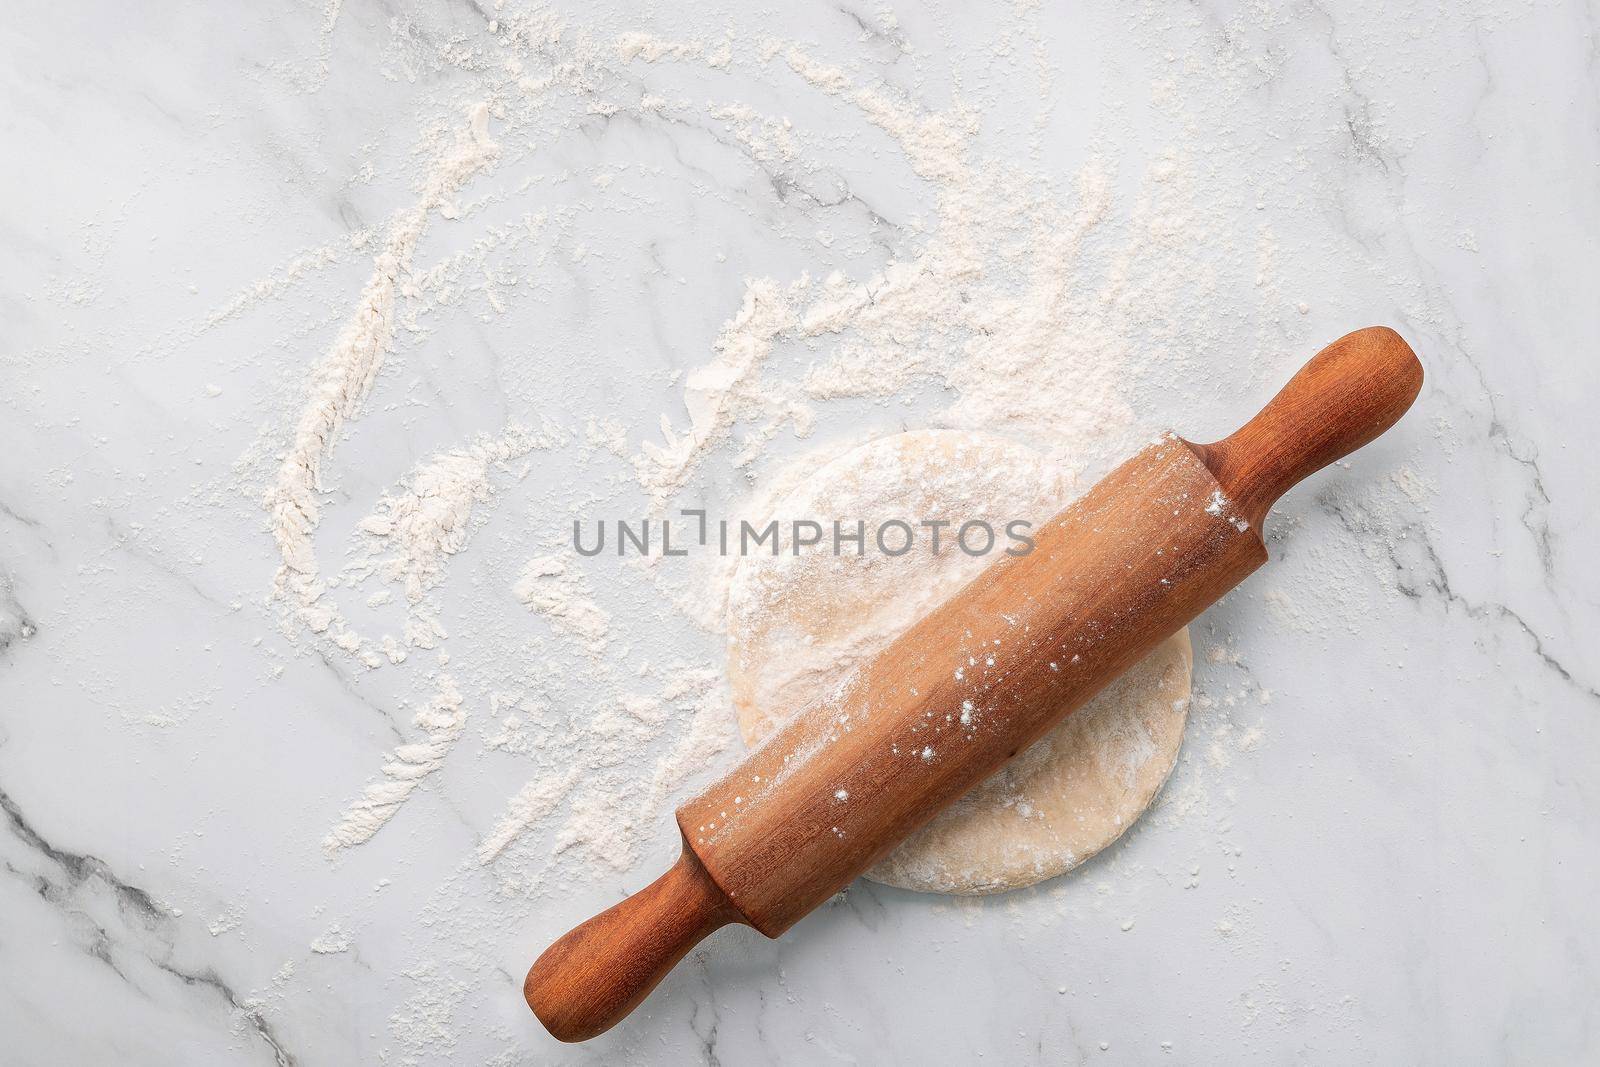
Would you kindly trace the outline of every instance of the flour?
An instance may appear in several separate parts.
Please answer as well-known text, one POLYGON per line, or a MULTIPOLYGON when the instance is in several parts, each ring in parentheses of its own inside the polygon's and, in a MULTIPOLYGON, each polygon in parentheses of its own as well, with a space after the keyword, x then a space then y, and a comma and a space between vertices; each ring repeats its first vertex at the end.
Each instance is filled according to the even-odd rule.
POLYGON ((283 561, 277 577, 277 591, 288 600, 300 623, 317 634, 345 628, 338 610, 320 603, 325 591, 311 538, 320 520, 323 461, 330 453, 347 420, 356 417, 391 347, 400 292, 431 213, 444 209, 468 180, 498 158, 499 148, 488 136, 489 107, 481 102, 470 108, 467 131, 437 162, 424 181, 420 199, 392 222, 356 309, 321 363, 313 370, 308 397, 273 482, 262 499, 283 561))
POLYGON ((462 733, 466 719, 463 697, 450 675, 440 675, 437 694, 415 717, 414 724, 426 734, 423 740, 400 746, 391 753, 382 768, 382 778, 369 784, 323 841, 323 848, 329 855, 369 840, 389 821, 423 780, 438 770, 462 733))
POLYGON ((680 671, 665 689, 669 699, 682 701, 685 697, 692 700, 692 716, 678 743, 657 765, 651 779, 649 789, 634 818, 646 818, 661 807, 676 790, 692 777, 700 773, 733 745, 735 734, 734 720, 722 682, 721 672, 709 669, 680 671))
MULTIPOLYGON (((1106 220, 1110 207, 1110 178, 1102 161, 1091 158, 1076 177, 1074 198, 1064 206, 1047 186, 1006 163, 975 157, 976 114, 962 105, 930 114, 880 91, 857 88, 845 73, 790 48, 784 55, 789 67, 812 85, 848 101, 898 145, 915 171, 931 183, 938 223, 916 254, 858 282, 836 271, 818 283, 805 275, 785 287, 769 279, 748 283, 742 308, 717 339, 717 358, 687 375, 683 394, 691 425, 682 435, 664 422, 664 446, 646 442, 636 464, 642 485, 659 503, 681 487, 701 460, 738 423, 755 424, 732 462, 747 466, 786 424, 802 436, 812 428, 815 414, 795 394, 813 401, 894 396, 921 380, 935 380, 956 395, 935 425, 1014 433, 1042 446, 1075 474, 1102 471, 1147 433, 1134 417, 1125 389, 1134 324, 1142 315, 1131 280, 1119 266, 1106 280, 1087 283, 1080 268, 1085 242, 1106 220), (832 354, 806 371, 795 389, 764 378, 765 365, 781 342, 833 340, 832 354)), ((1163 212, 1135 233, 1117 261, 1131 262, 1193 238, 1173 226, 1186 209, 1180 160, 1172 160, 1155 188, 1163 212)))
POLYGON ((576 637, 591 656, 598 657, 605 653, 610 626, 610 616, 591 599, 587 580, 564 560, 553 556, 542 556, 527 561, 514 588, 515 595, 525 606, 547 618, 558 631, 576 637))
MULTIPOLYGON (((770 439, 785 421, 792 422, 800 433, 809 428, 809 412, 792 399, 759 383, 758 373, 778 337, 796 322, 788 299, 770 279, 747 282, 742 306, 736 317, 724 327, 715 343, 716 359, 688 373, 684 383, 684 404, 690 420, 687 432, 679 437, 664 414, 660 425, 666 444, 646 443, 636 465, 641 483, 658 506, 681 488, 696 463, 713 446, 725 440, 736 419, 753 417, 765 420, 754 436, 759 443, 770 439)), ((754 458, 748 447, 742 456, 754 458)))
POLYGON ((1249 522, 1234 513, 1232 501, 1227 498, 1220 488, 1213 491, 1204 508, 1206 514, 1219 517, 1225 517, 1228 522, 1241 532, 1249 530, 1249 522))
MULTIPOLYGON (((425 595, 443 579, 445 561, 465 547, 474 527, 484 521, 479 508, 494 494, 491 472, 538 449, 551 448, 561 437, 547 428, 540 433, 515 425, 497 436, 481 438, 467 448, 449 450, 417 466, 396 489, 380 498, 373 513, 359 523, 357 529, 369 538, 368 550, 344 571, 345 584, 357 584, 374 574, 383 581, 401 585, 408 608, 405 644, 433 649, 446 633, 435 612, 425 604, 425 595)), ((380 650, 390 662, 400 662, 406 654, 388 634, 380 640, 380 650)))
POLYGON ((765 116, 746 104, 710 104, 706 111, 712 118, 724 123, 724 128, 730 133, 758 160, 779 165, 793 162, 800 154, 799 142, 795 136, 792 121, 765 116))
POLYGON ((529 782, 510 800, 505 813, 479 846, 478 859, 481 864, 487 864, 496 858, 515 840, 551 812, 571 792, 578 772, 572 769, 566 775, 537 779, 529 782))
POLYGON ((348 951, 352 944, 350 935, 335 924, 312 941, 310 945, 312 952, 322 955, 338 954, 348 951))
POLYGON ((616 46, 619 58, 624 62, 640 59, 648 63, 653 63, 664 58, 687 59, 698 57, 703 52, 703 45, 696 41, 677 41, 665 40, 642 32, 629 32, 618 37, 616 46))
POLYGON ((573 800, 568 818, 555 835, 553 853, 558 856, 571 852, 580 854, 584 863, 601 865, 617 873, 628 871, 637 860, 641 836, 630 829, 627 823, 628 807, 622 791, 590 790, 573 800))
MULTIPOLYGON (((1040 443, 1071 476, 1100 467, 1140 430, 1117 384, 1128 356, 1122 307, 1125 280, 1085 287, 1076 265, 1084 244, 1109 212, 1109 183, 1103 166, 1092 158, 1077 178, 1074 198, 1063 207, 1047 187, 1014 168, 974 156, 975 112, 960 104, 930 113, 884 90, 857 87, 847 75, 793 47, 767 52, 816 89, 841 98, 892 139, 932 191, 938 221, 913 255, 857 282, 836 271, 820 282, 805 274, 787 283, 763 277, 747 281, 740 306, 715 339, 712 359, 682 377, 684 428, 661 416, 661 443, 645 441, 630 460, 654 510, 665 510, 711 454, 737 440, 730 462, 750 468, 781 430, 809 434, 817 405, 838 399, 891 396, 923 379, 939 382, 955 397, 934 424, 999 428, 1040 443), (831 349, 796 380, 773 378, 770 367, 779 345, 824 343, 831 349)), ((405 646, 430 647, 443 638, 443 626, 421 603, 441 577, 443 559, 461 549, 487 491, 488 469, 522 448, 480 445, 444 454, 419 468, 360 525, 376 558, 359 560, 347 576, 362 579, 362 566, 402 587, 409 610, 405 646)), ((551 843, 558 854, 587 849, 614 866, 627 863, 634 844, 617 838, 627 810, 656 811, 690 775, 728 749, 732 735, 724 696, 708 690, 694 696, 681 744, 663 753, 639 798, 614 785, 569 783, 565 775, 535 777, 511 802, 480 845, 480 862, 491 862, 561 805, 570 812, 551 843)), ((546 554, 525 561, 512 593, 590 659, 600 685, 620 684, 607 663, 614 625, 575 558, 546 554)), ((665 721, 660 697, 619 698, 566 743, 595 764, 638 758, 617 751, 617 745, 647 745, 665 721)), ((739 103, 710 104, 707 109, 759 158, 792 159, 801 151, 790 124, 739 103)), ((696 58, 700 47, 631 33, 617 39, 620 58, 650 62, 696 58)), ((688 613, 720 629, 715 602, 725 595, 725 572, 679 602, 688 613)), ((614 454, 624 454, 621 427, 590 420, 585 438, 614 454)), ((1170 236, 1170 214, 1124 251, 1131 260, 1170 236)), ((398 645, 354 643, 360 655, 396 662, 405 654, 398 645)), ((536 86, 538 92, 588 77, 576 67, 536 86)), ((332 617, 326 627, 339 645, 345 624, 332 617)), ((516 731, 501 730, 499 744, 518 745, 516 731)), ((1165 185, 1181 196, 1174 164, 1165 185)))
POLYGON ((299 254, 286 264, 281 270, 246 287, 224 306, 208 315, 204 328, 209 329, 235 318, 251 308, 283 295, 300 284, 331 266, 341 262, 351 251, 358 249, 370 239, 370 234, 359 230, 343 240, 299 254))
POLYGON ((207 932, 213 937, 218 937, 239 928, 244 923, 244 915, 243 908, 238 905, 233 905, 220 914, 211 922, 207 926, 207 932))
MULTIPOLYGON (((1196 160, 1181 147, 1162 156, 1132 191, 1114 156, 1086 148, 1064 178, 1028 161, 985 154, 982 125, 1006 118, 957 90, 936 109, 925 105, 909 51, 903 76, 880 82, 820 59, 795 41, 744 36, 665 38, 619 25, 592 32, 550 12, 496 8, 486 36, 396 18, 378 72, 401 83, 442 84, 441 71, 467 79, 473 104, 465 128, 422 138, 428 163, 414 202, 381 227, 301 253, 215 311, 216 324, 303 290, 359 255, 373 267, 335 342, 306 373, 304 402, 270 445, 275 455, 261 492, 280 566, 273 586, 295 635, 343 665, 373 669, 421 704, 414 740, 395 749, 324 840, 330 855, 371 839, 429 777, 458 801, 455 772, 502 784, 506 799, 460 809, 480 834, 423 918, 437 962, 412 972, 420 989, 389 1021, 404 1058, 436 1058, 454 1046, 454 1011, 502 961, 504 917, 490 902, 514 901, 516 914, 574 878, 636 888, 640 865, 671 834, 671 807, 740 751, 721 661, 652 642, 689 619, 714 632, 726 629, 730 568, 723 563, 629 568, 578 556, 547 531, 601 499, 662 513, 709 498, 732 517, 757 514, 806 478, 806 468, 774 470, 784 437, 822 439, 807 452, 818 463, 858 441, 824 431, 846 410, 856 431, 907 423, 1012 436, 1045 453, 1068 485, 1081 486, 1149 437, 1152 406, 1137 391, 1143 369, 1172 379, 1192 358, 1176 323, 1204 306, 1207 255, 1219 243, 1196 202, 1196 160), (641 425, 628 414, 559 408, 556 377, 606 366, 604 325, 553 353, 520 336, 501 351, 506 407, 484 433, 469 426, 395 482, 359 522, 341 557, 319 539, 329 459, 399 345, 413 341, 434 372, 447 365, 431 336, 436 321, 480 323, 529 305, 558 318, 553 278, 594 267, 593 217, 649 204, 629 187, 630 160, 572 171, 566 138, 691 128, 746 161, 755 186, 805 181, 842 145, 910 174, 917 207, 903 219, 880 219, 854 189, 885 252, 865 267, 762 261, 690 298, 713 302, 723 324, 689 370, 641 374, 669 403, 641 425), (581 463, 579 487, 553 490, 534 509, 517 494, 523 475, 572 458, 581 463), (731 86, 745 72, 822 110, 797 121, 731 86), (453 592, 515 597, 528 611, 450 615, 453 592), (405 614, 391 632, 351 624, 339 603, 405 614), (493 586, 461 586, 460 553, 482 553, 493 586), (417 249, 434 226, 451 248, 426 264, 417 249), (480 737, 467 732, 468 710, 488 709, 480 737), (674 64, 694 71, 693 82, 673 81, 674 64)), ((1245 715, 1266 693, 1243 679, 1224 693, 1195 696, 1200 745, 1158 817, 1175 821, 1220 803, 1197 773, 1260 743, 1259 726, 1245 715)), ((833 247, 849 221, 768 219, 762 206, 751 219, 805 236, 805 256, 833 247)), ((1253 244, 1269 302, 1275 244, 1265 230, 1253 244)), ((909 758, 948 759, 930 743, 909 758)))

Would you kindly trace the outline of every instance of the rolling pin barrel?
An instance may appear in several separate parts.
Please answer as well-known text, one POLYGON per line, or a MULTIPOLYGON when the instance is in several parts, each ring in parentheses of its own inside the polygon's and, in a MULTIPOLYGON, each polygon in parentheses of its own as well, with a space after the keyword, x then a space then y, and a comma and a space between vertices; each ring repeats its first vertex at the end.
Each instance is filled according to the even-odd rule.
POLYGON ((775 938, 1209 606, 1267 559, 1260 528, 1271 504, 1294 483, 1375 438, 1402 416, 1420 390, 1422 370, 1410 348, 1393 331, 1376 326, 1348 335, 1316 355, 1256 417, 1224 440, 1199 446, 1167 434, 1120 466, 1038 531, 1032 553, 1001 559, 838 685, 829 698, 800 711, 732 771, 677 811, 685 855, 661 880, 558 940, 529 971, 524 994, 555 1037, 582 1041, 625 1016, 693 945, 720 926, 737 920, 775 938))

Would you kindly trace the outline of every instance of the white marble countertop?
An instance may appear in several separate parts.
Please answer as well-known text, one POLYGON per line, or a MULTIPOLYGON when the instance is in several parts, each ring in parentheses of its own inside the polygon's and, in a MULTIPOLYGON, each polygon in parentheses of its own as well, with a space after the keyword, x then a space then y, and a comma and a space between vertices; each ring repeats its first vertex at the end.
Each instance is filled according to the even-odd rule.
MULTIPOLYGON (((1352 4, 918 5, 897 2, 528 12, 514 0, 276 2, 245 5, 21 4, 0 34, 0 884, 0 1061, 36 1063, 709 1063, 1578 1062, 1600 1056, 1600 662, 1600 571, 1580 557, 1600 518, 1591 459, 1600 386, 1600 79, 1593 3, 1352 4), (861 86, 929 115, 965 105, 981 167, 1017 167, 1066 200, 1091 161, 1109 176, 1105 223, 1077 261, 1084 278, 1155 276, 1092 305, 1146 373, 1135 420, 1204 439, 1253 409, 1315 348, 1353 326, 1388 322, 1413 342, 1429 374, 1416 410, 1390 435, 1286 498, 1272 521, 1272 565, 1195 624, 1197 702, 1181 764, 1152 815, 1084 869, 1027 891, 959 902, 858 883, 777 942, 729 929, 695 952, 629 1021, 587 1046, 559 1046, 522 1004, 521 973, 551 938, 655 876, 675 851, 668 812, 705 774, 669 784, 642 847, 607 865, 560 845, 542 825, 488 864, 482 844, 539 757, 493 739, 504 693, 517 688, 525 721, 558 732, 585 695, 569 637, 508 593, 532 545, 561 539, 575 500, 642 509, 633 460, 667 421, 687 425, 681 372, 705 364, 753 278, 867 278, 939 235, 933 182, 867 120, 861 86), (328 858, 320 842, 392 749, 418 737, 410 718, 445 669, 432 650, 373 670, 286 615, 273 583, 283 558, 260 505, 323 359, 416 204, 425 228, 404 271, 393 350, 325 461, 318 559, 336 573, 362 516, 421 459, 516 422, 549 426, 561 442, 518 461, 434 596, 466 717, 439 765, 372 840, 328 858), (436 196, 417 184, 480 100, 499 156, 436 196), (1118 258, 1135 228, 1179 236, 1118 258), (796 54, 837 67, 848 83, 802 73, 796 54), (547 111, 519 119, 520 102, 544 93, 547 111)), ((674 608, 664 588, 595 567, 593 594, 615 621, 614 655, 719 664, 720 642, 674 608)), ((921 424, 944 390, 910 383, 887 399, 816 400, 810 442, 921 424)), ((694 474, 695 498, 728 507, 775 458, 809 446, 781 425, 760 464, 736 469, 725 443, 694 474)), ((828 337, 774 360, 826 358, 828 337)))

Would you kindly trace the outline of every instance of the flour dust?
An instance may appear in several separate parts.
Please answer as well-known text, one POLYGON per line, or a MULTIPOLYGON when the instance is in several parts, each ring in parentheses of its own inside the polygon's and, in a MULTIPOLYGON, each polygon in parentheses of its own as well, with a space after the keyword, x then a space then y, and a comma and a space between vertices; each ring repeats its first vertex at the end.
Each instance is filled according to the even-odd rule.
MULTIPOLYGON (((371 675, 416 710, 401 742, 374 754, 372 776, 329 786, 348 800, 319 841, 333 858, 375 846, 431 792, 452 795, 466 779, 503 782, 503 801, 473 813, 475 838, 421 920, 444 935, 391 1031, 410 1058, 448 1049, 451 1013, 497 956, 505 920, 560 887, 610 871, 621 883, 670 842, 672 806, 739 752, 717 641, 726 608, 726 566, 579 556, 566 537, 572 521, 598 502, 657 516, 708 502, 737 517, 785 490, 765 480, 803 447, 827 457, 860 436, 917 425, 1011 435, 1047 455, 1080 485, 1152 435, 1171 389, 1210 378, 1188 339, 1234 329, 1205 319, 1208 294, 1241 271, 1255 276, 1263 318, 1294 313, 1271 273, 1271 230, 1230 239, 1209 210, 1206 147, 1182 138, 1131 172, 1109 140, 1085 148, 1068 174, 987 147, 986 129, 1010 120, 994 92, 924 94, 759 30, 666 39, 633 27, 585 28, 543 10, 499 6, 487 30, 466 36, 404 16, 392 23, 381 72, 398 84, 421 83, 413 197, 384 222, 280 265, 210 315, 215 324, 320 285, 342 265, 368 263, 359 289, 334 295, 338 333, 326 350, 298 351, 292 401, 235 469, 259 502, 277 562, 270 594, 281 628, 306 655, 325 657, 359 690, 371 675), (796 238, 792 224, 750 209, 748 225, 770 224, 786 255, 713 289, 673 290, 671 298, 715 304, 723 323, 677 370, 646 359, 605 364, 604 334, 568 326, 555 294, 568 272, 599 270, 589 229, 618 212, 660 208, 660 198, 626 190, 631 176, 663 181, 658 150, 572 172, 573 143, 625 130, 620 149, 672 139, 734 159, 754 188, 831 207, 815 190, 829 184, 857 228, 854 257, 831 254, 849 242, 831 229, 796 238), (489 332, 499 361, 472 373, 505 378, 497 420, 424 445, 394 484, 360 499, 338 492, 363 471, 348 461, 382 425, 385 442, 403 441, 408 410, 446 416, 462 365, 432 339, 453 322, 489 332), (911 206, 888 219, 832 175, 840 149, 907 175, 898 192, 911 206), (637 421, 606 406, 608 390, 656 398, 660 411, 637 421), (799 120, 774 107, 770 84, 805 104, 799 120), (504 337, 495 326, 524 316, 549 328, 504 337)), ((1203 757, 1215 771, 1260 744, 1258 694, 1195 697, 1203 757)), ((1206 775, 1179 769, 1177 792, 1156 813, 1171 819, 1215 801, 1206 775)), ((1156 96, 1182 126, 1181 93, 1156 96)), ((334 930, 316 951, 339 951, 345 935, 334 930)))

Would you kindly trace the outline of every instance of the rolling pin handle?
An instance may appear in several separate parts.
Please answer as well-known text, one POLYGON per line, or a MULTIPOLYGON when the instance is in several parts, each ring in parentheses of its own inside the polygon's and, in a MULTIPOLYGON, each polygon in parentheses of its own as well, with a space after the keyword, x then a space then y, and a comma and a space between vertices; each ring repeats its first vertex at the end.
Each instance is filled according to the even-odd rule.
POLYGON ((534 963, 525 979, 524 994, 530 1007, 552 1036, 566 1042, 585 1041, 609 1029, 635 1008, 688 951, 716 929, 742 918, 687 846, 675 865, 655 882, 579 926, 550 946, 534 963))
POLYGON ((1413 351, 1393 329, 1375 325, 1348 334, 1319 351, 1256 416, 1229 437, 1215 443, 1190 445, 1218 480, 1237 513, 1259 532, 1269 509, 1282 494, 1304 478, 1361 447, 1394 425, 1419 395, 1424 370, 1413 351))

